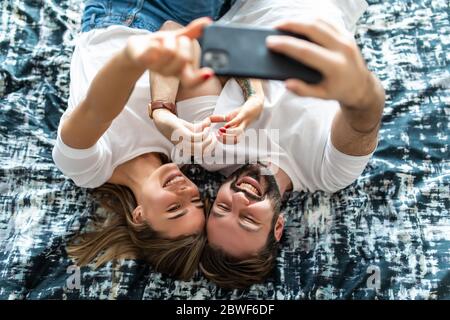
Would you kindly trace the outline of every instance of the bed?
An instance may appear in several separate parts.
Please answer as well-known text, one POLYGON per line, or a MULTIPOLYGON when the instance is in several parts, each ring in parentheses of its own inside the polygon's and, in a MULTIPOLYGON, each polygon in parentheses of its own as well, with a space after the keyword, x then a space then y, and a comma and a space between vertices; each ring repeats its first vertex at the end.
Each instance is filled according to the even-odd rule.
MULTIPOLYGON (((222 290, 199 275, 188 282, 178 281, 155 272, 142 261, 126 260, 111 262, 96 270, 89 266, 78 269, 65 252, 65 246, 76 233, 89 227, 97 207, 90 192, 77 187, 62 175, 53 164, 51 154, 59 119, 66 106, 69 83, 69 65, 83 5, 81 0, 5 0, 0 5, 0 299, 312 299, 450 299, 450 164, 449 160, 450 76, 450 13, 448 0, 369 0, 370 6, 358 25, 357 40, 369 66, 382 81, 387 93, 387 100, 378 149, 363 175, 351 186, 333 195, 322 193, 295 193, 285 207, 286 221, 285 235, 274 274, 266 282, 244 290, 222 290)), ((222 178, 194 166, 189 172, 205 194, 212 196, 222 178)))

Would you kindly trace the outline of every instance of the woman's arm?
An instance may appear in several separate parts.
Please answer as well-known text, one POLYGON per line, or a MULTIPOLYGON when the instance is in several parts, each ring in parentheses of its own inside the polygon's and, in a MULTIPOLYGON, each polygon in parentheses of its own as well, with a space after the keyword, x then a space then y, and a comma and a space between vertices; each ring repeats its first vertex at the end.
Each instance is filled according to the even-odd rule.
POLYGON ((68 146, 79 149, 86 149, 94 145, 111 124, 115 117, 120 114, 130 96, 136 82, 147 68, 166 76, 182 76, 186 83, 195 84, 203 81, 205 72, 210 73, 210 71, 201 70, 195 71, 191 65, 193 40, 200 35, 205 25, 210 24, 210 19, 197 19, 187 27, 173 32, 160 32, 148 35, 132 36, 124 49, 117 54, 103 67, 92 81, 86 97, 73 111, 64 122, 61 129, 61 138, 68 146))
POLYGON ((257 99, 259 100, 264 99, 264 94, 262 86, 262 80, 243 78, 236 78, 236 80, 239 85, 243 91, 244 97, 246 101, 250 99, 257 99))
POLYGON ((71 147, 79 149, 86 149, 94 145, 110 125, 113 119, 121 112, 127 101, 133 89, 136 82, 145 70, 132 63, 123 51, 111 59, 98 73, 92 82, 86 97, 73 111, 70 115, 64 122, 61 129, 61 137, 65 144, 71 147))

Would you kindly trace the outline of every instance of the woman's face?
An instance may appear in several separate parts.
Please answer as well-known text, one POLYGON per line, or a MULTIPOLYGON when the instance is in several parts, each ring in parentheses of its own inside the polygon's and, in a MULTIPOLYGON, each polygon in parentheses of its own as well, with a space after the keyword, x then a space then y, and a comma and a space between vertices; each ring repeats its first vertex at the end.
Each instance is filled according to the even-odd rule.
POLYGON ((141 202, 136 210, 140 210, 137 215, 152 227, 152 229, 162 234, 164 237, 173 238, 199 233, 203 231, 205 223, 205 217, 203 205, 197 186, 183 174, 175 164, 171 163, 163 165, 153 172, 144 184, 142 192, 141 202))

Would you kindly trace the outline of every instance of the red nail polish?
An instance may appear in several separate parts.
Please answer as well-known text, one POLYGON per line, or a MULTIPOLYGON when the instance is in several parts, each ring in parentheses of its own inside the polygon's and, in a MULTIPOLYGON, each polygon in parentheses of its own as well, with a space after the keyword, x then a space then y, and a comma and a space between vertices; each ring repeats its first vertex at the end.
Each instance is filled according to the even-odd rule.
POLYGON ((227 124, 223 127, 225 128, 226 128, 226 129, 230 127, 231 126, 227 124))
POLYGON ((225 132, 227 130, 223 127, 222 127, 218 130, 221 132, 225 132))
POLYGON ((210 78, 211 78, 212 75, 210 74, 205 74, 202 76, 204 80, 206 80, 210 78))

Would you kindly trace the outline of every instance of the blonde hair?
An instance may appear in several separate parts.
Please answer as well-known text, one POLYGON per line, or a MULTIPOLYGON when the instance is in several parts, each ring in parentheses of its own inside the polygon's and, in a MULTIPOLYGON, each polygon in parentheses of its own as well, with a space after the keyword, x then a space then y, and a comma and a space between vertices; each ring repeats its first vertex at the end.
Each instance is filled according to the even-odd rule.
POLYGON ((75 259, 79 266, 84 266, 96 260, 95 269, 111 260, 128 258, 133 259, 142 259, 149 263, 156 271, 167 274, 182 280, 190 280, 196 271, 206 240, 204 230, 199 234, 170 239, 163 238, 147 224, 138 224, 133 221, 132 214, 137 205, 136 200, 131 190, 123 186, 111 184, 106 184, 95 190, 94 194, 102 207, 109 213, 106 218, 101 219, 94 224, 94 231, 79 235, 67 247, 68 254, 75 259))

